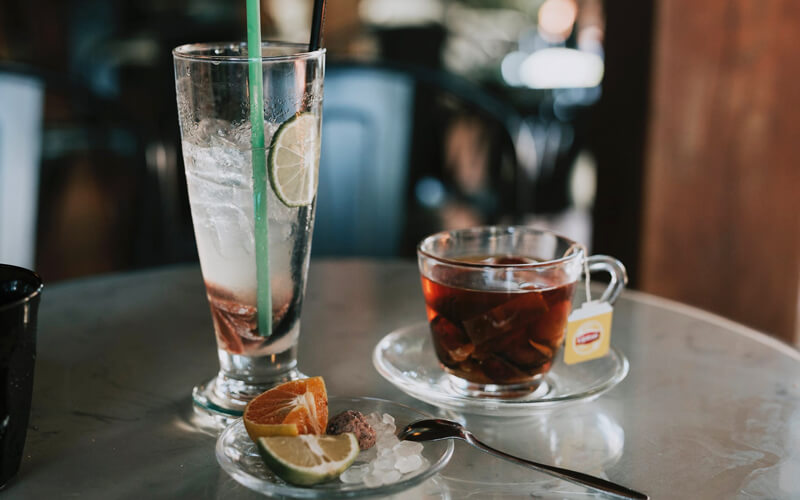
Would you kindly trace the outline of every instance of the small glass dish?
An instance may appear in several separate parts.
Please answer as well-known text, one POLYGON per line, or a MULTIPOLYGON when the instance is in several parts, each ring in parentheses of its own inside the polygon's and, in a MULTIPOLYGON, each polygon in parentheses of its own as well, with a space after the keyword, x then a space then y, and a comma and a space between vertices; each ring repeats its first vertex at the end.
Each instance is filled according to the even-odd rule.
POLYGON ((507 398, 468 395, 458 388, 453 376, 444 372, 435 356, 428 323, 418 323, 395 331, 385 336, 378 344, 373 353, 373 364, 381 375, 398 388, 412 397, 441 408, 458 412, 490 416, 521 417, 530 415, 532 410, 551 409, 576 403, 591 401, 615 386, 625 378, 629 370, 628 360, 621 352, 613 347, 605 357, 569 366, 564 363, 561 355, 557 356, 552 368, 544 377, 542 382, 536 390, 524 396, 507 398))
MULTIPOLYGON (((423 456, 427 464, 417 470, 403 475, 400 481, 375 487, 368 487, 363 483, 347 484, 338 479, 307 487, 297 486, 287 483, 272 473, 262 461, 254 444, 247 434, 242 420, 238 419, 227 427, 219 436, 216 446, 216 455, 218 463, 233 479, 250 489, 268 496, 299 498, 350 498, 364 496, 380 496, 393 494, 405 490, 426 480, 443 468, 451 458, 454 447, 452 440, 424 443, 423 456)), ((398 403, 375 398, 358 397, 354 398, 330 396, 329 401, 329 415, 333 416, 345 410, 356 410, 366 415, 373 412, 387 413, 393 416, 398 431, 411 422, 433 416, 398 403)), ((356 460, 353 465, 363 465, 370 450, 366 450, 356 460)))

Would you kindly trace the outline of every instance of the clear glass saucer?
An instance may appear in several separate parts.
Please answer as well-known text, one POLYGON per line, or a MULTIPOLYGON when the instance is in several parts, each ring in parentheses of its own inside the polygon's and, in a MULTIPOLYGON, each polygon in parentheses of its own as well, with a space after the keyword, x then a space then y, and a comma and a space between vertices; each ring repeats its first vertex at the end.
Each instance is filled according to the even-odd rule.
POLYGON ((532 410, 553 409, 576 403, 591 401, 611 389, 625 378, 629 370, 628 360, 620 351, 612 347, 608 355, 598 359, 568 366, 559 355, 540 385, 534 392, 515 398, 483 397, 465 394, 453 381, 453 377, 443 371, 436 357, 428 324, 420 323, 399 329, 385 336, 378 344, 373 353, 373 364, 381 375, 402 391, 417 399, 441 408, 458 412, 492 416, 517 417, 530 415, 532 410))
MULTIPOLYGON (((218 463, 232 478, 247 488, 268 496, 299 498, 349 498, 365 496, 383 496, 399 492, 421 483, 435 474, 445 466, 451 458, 454 447, 452 440, 424 443, 423 456, 428 464, 415 471, 403 475, 400 481, 390 484, 370 488, 363 484, 346 484, 337 479, 309 487, 294 486, 285 482, 273 474, 265 465, 259 455, 255 445, 247 434, 242 420, 238 419, 226 428, 219 436, 216 446, 216 455, 218 463)), ((375 398, 352 398, 330 396, 329 401, 329 414, 332 416, 346 410, 355 410, 365 414, 374 412, 387 413, 393 416, 398 430, 413 421, 433 417, 428 414, 398 403, 375 398)), ((365 464, 371 450, 361 452, 354 465, 365 464)))

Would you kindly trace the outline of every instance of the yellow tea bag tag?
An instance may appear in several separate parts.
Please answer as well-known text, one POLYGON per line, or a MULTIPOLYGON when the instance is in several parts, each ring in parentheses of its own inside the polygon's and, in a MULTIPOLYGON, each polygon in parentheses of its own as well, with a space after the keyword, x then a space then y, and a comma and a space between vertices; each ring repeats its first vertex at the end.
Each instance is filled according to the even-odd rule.
POLYGON ((584 303, 579 309, 572 312, 568 319, 566 338, 564 352, 564 360, 566 364, 574 364, 606 356, 610 348, 610 340, 613 308, 609 303, 598 301, 584 303))

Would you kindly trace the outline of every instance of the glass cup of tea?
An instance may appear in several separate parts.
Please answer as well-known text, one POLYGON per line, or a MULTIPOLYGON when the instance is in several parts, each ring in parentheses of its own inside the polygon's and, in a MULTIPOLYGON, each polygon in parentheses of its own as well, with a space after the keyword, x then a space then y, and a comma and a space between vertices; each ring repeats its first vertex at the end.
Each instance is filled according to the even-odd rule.
POLYGON ((562 345, 576 287, 584 269, 609 272, 611 281, 600 299, 613 303, 627 282, 625 267, 617 259, 601 255, 586 256, 583 245, 552 232, 523 226, 491 226, 440 232, 427 237, 418 246, 418 260, 428 319, 437 358, 457 390, 470 396, 519 397, 535 391, 551 368, 562 345))

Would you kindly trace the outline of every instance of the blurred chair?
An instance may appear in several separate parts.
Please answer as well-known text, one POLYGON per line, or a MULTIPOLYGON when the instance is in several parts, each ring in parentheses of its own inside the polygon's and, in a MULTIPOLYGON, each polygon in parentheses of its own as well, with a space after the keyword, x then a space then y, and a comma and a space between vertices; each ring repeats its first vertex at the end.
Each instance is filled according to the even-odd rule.
POLYGON ((155 243, 153 225, 157 223, 158 203, 157 190, 148 188, 150 183, 141 135, 135 124, 116 102, 98 98, 82 86, 74 84, 65 75, 4 63, 0 67, 0 261, 14 260, 36 269, 49 281, 91 274, 135 268, 149 264, 146 256, 155 243))
POLYGON ((0 67, 0 262, 30 268, 34 268, 37 205, 39 181, 39 164, 42 136, 42 126, 44 91, 43 80, 34 74, 0 67))
POLYGON ((326 73, 320 178, 313 248, 316 254, 337 255, 360 253, 371 255, 392 255, 398 250, 401 234, 393 228, 402 227, 411 137, 414 81, 409 75, 377 68, 334 67, 326 73))
POLYGON ((346 255, 384 257, 413 255, 416 241, 431 231, 461 226, 520 220, 518 200, 528 191, 536 163, 534 140, 526 124, 512 108, 463 78, 431 69, 393 64, 331 63, 326 71, 322 148, 313 251, 315 256, 346 255))

